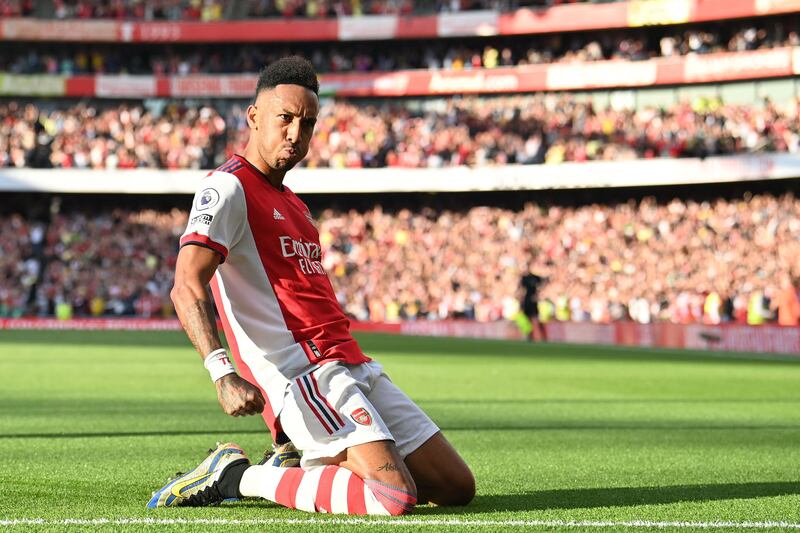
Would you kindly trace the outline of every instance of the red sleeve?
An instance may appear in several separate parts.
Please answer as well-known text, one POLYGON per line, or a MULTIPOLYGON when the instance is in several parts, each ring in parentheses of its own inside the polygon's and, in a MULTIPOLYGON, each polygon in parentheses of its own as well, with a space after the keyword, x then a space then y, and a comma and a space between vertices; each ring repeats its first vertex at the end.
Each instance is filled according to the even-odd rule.
POLYGON ((224 246, 215 242, 205 235, 194 232, 183 236, 180 240, 180 247, 191 244, 206 247, 220 254, 223 262, 227 257, 228 253, 228 249, 224 246))

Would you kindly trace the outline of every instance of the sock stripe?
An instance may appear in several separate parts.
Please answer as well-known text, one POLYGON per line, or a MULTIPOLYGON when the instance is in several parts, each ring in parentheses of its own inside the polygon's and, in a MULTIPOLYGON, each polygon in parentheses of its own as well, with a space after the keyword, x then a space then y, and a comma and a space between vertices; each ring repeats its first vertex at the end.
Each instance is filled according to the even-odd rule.
POLYGON ((315 467, 304 471, 304 475, 298 487, 295 503, 296 508, 308 512, 317 512, 316 501, 321 476, 324 471, 324 467, 315 467))
POLYGON ((341 514, 348 514, 348 486, 351 474, 352 473, 348 470, 337 466, 332 487, 331 504, 332 513, 341 514))
POLYGON ((415 504, 417 500, 415 496, 407 491, 395 486, 375 480, 367 480, 366 483, 374 490, 379 490, 396 499, 401 502, 415 504))
POLYGON ((285 471, 277 487, 275 498, 276 503, 292 509, 296 508, 296 501, 297 491, 304 475, 304 471, 298 467, 284 469, 285 471))
POLYGON ((391 496, 379 490, 372 492, 376 497, 392 515, 396 515, 408 513, 412 511, 415 505, 406 503, 391 496))
POLYGON ((388 484, 373 480, 365 480, 365 483, 379 501, 391 515, 395 516, 408 513, 412 511, 417 501, 416 497, 408 492, 388 484))
POLYGON ((354 474, 351 473, 348 485, 347 494, 348 510, 348 514, 355 515, 366 515, 366 505, 364 491, 365 484, 363 480, 354 474))
POLYGON ((417 501, 415 495, 401 488, 374 480, 364 480, 351 471, 343 467, 332 465, 312 467, 308 471, 298 467, 286 468, 275 467, 268 465, 254 465, 244 471, 238 489, 242 496, 265 498, 285 507, 310 512, 318 512, 335 514, 396 516, 406 514, 412 511, 417 501))
POLYGON ((330 513, 332 512, 331 498, 333 483, 338 467, 333 465, 327 465, 324 469, 320 478, 317 493, 316 502, 317 510, 321 512, 330 513))

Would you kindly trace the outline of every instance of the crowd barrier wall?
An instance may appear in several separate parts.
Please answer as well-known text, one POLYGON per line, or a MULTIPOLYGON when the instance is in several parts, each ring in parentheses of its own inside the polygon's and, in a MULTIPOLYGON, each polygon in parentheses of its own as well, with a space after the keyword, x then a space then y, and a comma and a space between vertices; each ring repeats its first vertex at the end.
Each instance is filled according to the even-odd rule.
MULTIPOLYGON (((353 193, 507 191, 678 185, 683 185, 788 179, 800 177, 800 155, 784 153, 754 154, 700 158, 667 158, 618 161, 569 162, 560 164, 433 168, 412 169, 395 167, 372 169, 295 169, 288 175, 286 183, 298 194, 334 194, 353 193)), ((152 169, 106 170, 0 168, 0 191, 19 192, 157 194, 194 194, 199 180, 208 172, 201 170, 180 170, 168 171, 152 169)))
MULTIPOLYGON (((565 322, 552 322, 545 325, 549 342, 563 343, 679 349, 705 350, 800 356, 800 327, 785 327, 773 325, 753 326, 738 324, 715 325, 658 323, 642 324, 623 322, 604 324, 565 322)), ((395 323, 352 322, 351 329, 356 332, 372 332, 419 336, 521 340, 521 334, 513 324, 504 321, 485 323, 463 320, 445 320, 441 321, 407 321, 395 323)), ((177 319, 79 319, 65 320, 30 318, 0 319, 0 330, 103 330, 150 331, 161 330, 179 331, 182 327, 177 319)))

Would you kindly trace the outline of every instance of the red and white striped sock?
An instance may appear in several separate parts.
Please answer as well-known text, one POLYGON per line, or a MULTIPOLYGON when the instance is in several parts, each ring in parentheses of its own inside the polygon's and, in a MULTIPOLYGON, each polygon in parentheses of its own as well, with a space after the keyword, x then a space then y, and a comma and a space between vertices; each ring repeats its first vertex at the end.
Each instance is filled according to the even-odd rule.
POLYGON ((265 465, 252 465, 244 471, 238 491, 244 496, 264 498, 289 508, 313 512, 358 515, 400 515, 410 512, 416 503, 416 497, 402 489, 374 480, 364 480, 346 468, 332 465, 315 467, 305 470, 299 467, 289 468, 282 468, 265 465))

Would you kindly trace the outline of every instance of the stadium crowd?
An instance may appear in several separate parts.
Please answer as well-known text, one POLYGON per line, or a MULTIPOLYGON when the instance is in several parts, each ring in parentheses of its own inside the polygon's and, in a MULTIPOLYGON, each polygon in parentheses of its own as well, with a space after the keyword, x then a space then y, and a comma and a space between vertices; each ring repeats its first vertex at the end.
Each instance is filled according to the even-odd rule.
MULTIPOLYGON (((349 15, 357 16, 372 14, 424 14, 482 9, 507 10, 522 7, 542 7, 570 3, 607 0, 302 0, 246 0, 242 2, 230 2, 244 8, 225 11, 225 3, 217 0, 55 0, 47 3, 54 19, 111 19, 130 20, 215 21, 232 18, 298 17, 309 18, 324 18, 349 15)), ((0 17, 35 16, 38 0, 0 0, 0 17)))
POLYGON ((168 106, 159 113, 150 112, 139 106, 120 106, 102 109, 89 104, 81 104, 44 113, 31 104, 26 105, 11 101, 0 103, 0 166, 28 166, 43 168, 207 168, 216 166, 213 154, 225 147, 226 124, 224 119, 211 107, 194 107, 168 106))
MULTIPOLYGON (((318 222, 325 266, 344 309, 356 319, 377 321, 459 318, 492 321, 512 316, 518 308, 520 277, 532 270, 545 278, 539 303, 541 319, 605 322, 619 320, 715 323, 730 320, 755 324, 781 319, 781 323, 799 324, 800 310, 796 292, 800 271, 800 200, 788 193, 709 202, 676 200, 662 205, 651 199, 614 205, 552 206, 528 204, 520 211, 497 207, 477 207, 466 210, 403 209, 392 212, 377 207, 360 211, 321 211, 318 222)), ((116 210, 99 214, 57 213, 47 225, 15 215, 0 218, 0 316, 41 315, 74 316, 111 315, 170 316, 173 312, 168 298, 177 251, 177 241, 188 219, 186 211, 116 210)))
POLYGON ((405 69, 456 70, 561 62, 582 62, 613 59, 642 60, 660 57, 730 51, 734 52, 800 44, 797 29, 800 19, 796 16, 766 17, 746 22, 728 22, 691 26, 535 35, 429 41, 395 41, 390 48, 369 43, 343 42, 322 45, 309 43, 288 45, 273 43, 252 45, 230 44, 167 46, 137 46, 135 55, 125 46, 58 43, 37 45, 5 43, 0 58, 0 71, 22 74, 57 74, 66 75, 99 74, 182 75, 205 73, 252 73, 280 57, 297 53, 310 59, 319 73, 344 72, 392 71, 405 69))
MULTIPOLYGON (((310 152, 303 164, 312 168, 485 166, 507 164, 555 164, 567 161, 612 160, 642 158, 703 156, 761 151, 797 153, 800 143, 800 120, 796 102, 783 108, 766 101, 763 106, 727 105, 715 99, 699 99, 664 109, 597 109, 589 101, 567 95, 548 94, 485 98, 463 98, 429 101, 425 109, 415 110, 397 103, 364 105, 330 100, 323 105, 310 152)), ((11 101, 0 103, 0 167, 73 168, 212 168, 243 148, 249 134, 242 105, 233 105, 222 115, 212 106, 188 106, 175 101, 160 108, 145 108, 137 104, 81 104, 43 109, 11 101)))
POLYGON ((159 316, 164 312, 165 296, 171 288, 176 256, 176 240, 186 223, 187 215, 181 211, 159 212, 150 210, 136 211, 120 209, 91 215, 76 213, 69 215, 54 215, 48 224, 27 220, 19 215, 1 216, 0 241, 3 253, 0 259, 0 316, 19 316, 26 314, 41 316, 64 316, 64 312, 78 316, 124 315, 159 316))

